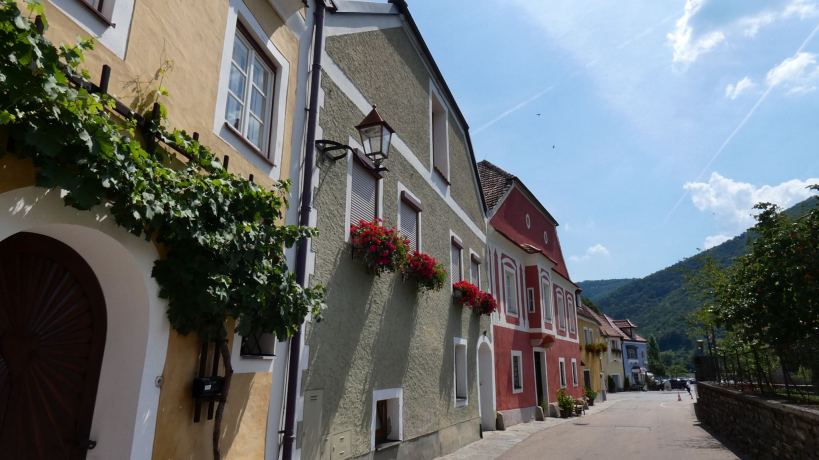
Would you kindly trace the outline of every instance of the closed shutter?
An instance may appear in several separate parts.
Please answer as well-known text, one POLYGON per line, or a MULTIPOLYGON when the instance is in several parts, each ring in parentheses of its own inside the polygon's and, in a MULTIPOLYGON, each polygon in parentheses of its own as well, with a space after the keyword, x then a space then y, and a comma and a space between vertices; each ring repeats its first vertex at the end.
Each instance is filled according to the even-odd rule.
POLYGON ((371 174, 360 164, 354 159, 352 169, 352 178, 350 212, 350 224, 358 224, 360 220, 368 221, 373 221, 376 217, 377 179, 371 174))
POLYGON ((480 279, 480 265, 478 261, 473 257, 470 262, 470 282, 475 285, 479 287, 481 286, 480 279))
POLYGON ((419 214, 410 204, 402 200, 400 203, 400 232, 403 237, 409 240, 411 250, 418 250, 419 248, 418 244, 419 214))
POLYGON ((451 244, 451 277, 452 283, 454 283, 462 280, 461 273, 461 251, 463 250, 454 244, 451 244))

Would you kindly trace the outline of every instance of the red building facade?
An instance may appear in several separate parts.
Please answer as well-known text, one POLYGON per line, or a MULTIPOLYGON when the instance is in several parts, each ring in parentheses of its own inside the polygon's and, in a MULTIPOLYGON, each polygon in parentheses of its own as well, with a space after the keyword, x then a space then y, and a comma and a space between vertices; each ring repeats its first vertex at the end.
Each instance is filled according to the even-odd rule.
POLYGON ((575 302, 580 290, 569 278, 556 231, 557 222, 518 178, 483 160, 478 166, 490 217, 487 242, 490 265, 491 289, 499 304, 499 308, 492 318, 495 365, 496 408, 506 426, 535 418, 538 405, 556 402, 557 392, 562 388, 575 397, 582 397, 581 367, 575 302))

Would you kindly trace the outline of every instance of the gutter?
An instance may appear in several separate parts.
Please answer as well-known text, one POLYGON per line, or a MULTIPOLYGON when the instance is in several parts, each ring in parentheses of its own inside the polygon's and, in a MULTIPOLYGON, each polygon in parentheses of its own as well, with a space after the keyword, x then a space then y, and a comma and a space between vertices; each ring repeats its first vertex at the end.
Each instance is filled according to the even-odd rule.
MULTIPOLYGON (((318 112, 318 100, 321 76, 321 61, 324 21, 326 6, 323 0, 315 0, 314 23, 313 54, 311 72, 310 93, 305 141, 305 150, 302 183, 301 203, 299 217, 299 226, 309 226, 313 200, 313 172, 315 164, 315 141, 318 112)), ((292 460, 295 438, 295 422, 300 363, 301 346, 304 324, 304 322, 290 340, 283 437, 281 459, 292 460)), ((307 264, 309 239, 303 238, 298 245, 296 264, 297 283, 306 288, 308 283, 307 264)))

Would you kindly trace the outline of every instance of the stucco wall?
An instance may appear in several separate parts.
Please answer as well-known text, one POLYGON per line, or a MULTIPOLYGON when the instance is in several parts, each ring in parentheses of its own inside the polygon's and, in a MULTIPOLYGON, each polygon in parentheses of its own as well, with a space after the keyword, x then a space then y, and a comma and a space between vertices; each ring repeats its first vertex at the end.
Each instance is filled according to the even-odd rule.
MULTIPOLYGON (((392 28, 330 37, 326 38, 326 50, 332 59, 357 86, 360 91, 372 104, 376 104, 380 112, 424 165, 431 169, 430 116, 430 76, 423 61, 403 28, 392 28)), ((484 222, 480 194, 463 132, 454 116, 450 115, 448 122, 448 130, 451 194, 474 222, 484 222)))
MULTIPOLYGON (((581 354, 582 360, 585 365, 580 369, 581 374, 580 378, 581 382, 581 387, 585 385, 582 374, 582 369, 587 369, 590 371, 591 385, 592 390, 599 393, 601 389, 600 374, 602 370, 602 363, 601 356, 604 356, 604 353, 592 353, 586 350, 585 335, 584 328, 588 328, 592 330, 592 343, 601 343, 602 340, 599 331, 599 327, 596 323, 578 315, 578 328, 579 340, 583 347, 581 354)), ((603 378, 607 378, 604 373, 603 378)))
MULTIPOLYGON (((321 390, 322 398, 320 421, 306 419, 299 439, 317 439, 319 444, 302 443, 302 458, 317 458, 328 436, 349 430, 353 456, 366 455, 371 449, 372 396, 375 389, 403 388, 403 430, 405 442, 428 435, 440 438, 442 429, 464 423, 475 427, 466 438, 460 437, 458 445, 477 439, 479 421, 476 376, 476 344, 480 333, 490 334, 488 318, 480 318, 471 311, 452 304, 449 282, 442 291, 419 293, 415 284, 393 274, 374 277, 357 261, 352 260, 349 246, 345 241, 345 206, 347 184, 348 158, 335 162, 320 160, 315 199, 319 236, 313 240, 316 262, 312 282, 327 286, 327 307, 320 322, 309 323, 307 334, 309 353, 308 370, 301 387, 306 391, 321 390), (468 387, 468 406, 454 407, 454 337, 467 338, 468 387)), ((421 222, 422 250, 448 266, 451 229, 462 238, 466 257, 470 249, 484 257, 484 244, 452 210, 418 171, 399 154, 394 153, 384 165, 389 168, 383 179, 383 218, 387 226, 396 225, 400 182, 422 203, 421 222)), ((324 101, 319 120, 322 138, 344 141, 357 135, 354 127, 365 116, 326 74, 322 78, 324 101)), ((393 123, 391 116, 401 110, 386 98, 377 98, 381 113, 393 123)), ((418 443, 406 442, 397 449, 405 455, 418 443)), ((379 75, 363 76, 362 86, 375 85, 366 78, 384 79, 379 75)), ((457 446, 438 443, 436 455, 457 446)), ((484 263, 481 276, 488 280, 484 263)))

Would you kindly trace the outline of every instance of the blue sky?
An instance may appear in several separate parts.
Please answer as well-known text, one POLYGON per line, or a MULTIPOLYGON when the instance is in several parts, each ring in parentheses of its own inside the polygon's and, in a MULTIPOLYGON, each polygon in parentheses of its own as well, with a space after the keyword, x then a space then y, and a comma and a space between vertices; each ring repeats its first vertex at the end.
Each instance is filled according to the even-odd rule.
POLYGON ((618 1, 530 0, 410 0, 410 10, 469 123, 477 158, 490 160, 521 178, 560 222, 559 235, 573 280, 644 276, 735 235, 753 224, 751 206, 758 200, 788 206, 809 196, 805 184, 819 182, 819 0, 622 0, 618 1))

